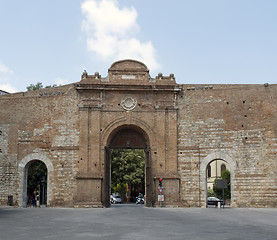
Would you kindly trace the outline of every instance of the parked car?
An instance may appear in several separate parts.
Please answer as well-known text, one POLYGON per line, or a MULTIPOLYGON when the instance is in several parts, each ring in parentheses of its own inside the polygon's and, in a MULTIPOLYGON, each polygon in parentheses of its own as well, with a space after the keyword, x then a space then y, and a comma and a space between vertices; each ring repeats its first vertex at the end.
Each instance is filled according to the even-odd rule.
POLYGON ((122 198, 121 200, 120 196, 111 196, 110 199, 111 203, 114 204, 118 203, 122 203, 122 198))
POLYGON ((218 198, 214 197, 208 197, 207 200, 207 205, 215 205, 217 207, 218 206, 218 202, 220 202, 220 205, 224 205, 224 201, 218 198))

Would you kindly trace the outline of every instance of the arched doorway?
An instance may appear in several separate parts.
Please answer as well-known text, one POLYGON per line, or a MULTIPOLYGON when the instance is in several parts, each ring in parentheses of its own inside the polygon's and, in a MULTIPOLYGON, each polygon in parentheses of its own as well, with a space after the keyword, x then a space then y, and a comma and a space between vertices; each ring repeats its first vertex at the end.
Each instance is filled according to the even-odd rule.
POLYGON ((146 201, 145 205, 148 207, 153 206, 153 199, 152 194, 153 196, 152 190, 153 186, 151 166, 151 157, 149 139, 146 133, 140 127, 133 125, 124 125, 115 129, 110 135, 107 142, 107 146, 105 148, 105 164, 104 162, 105 167, 104 186, 104 207, 110 207, 111 182, 111 151, 114 149, 141 149, 144 151, 145 161, 145 189, 146 201))
POLYGON ((231 186, 230 167, 227 162, 222 159, 215 159, 211 161, 207 164, 206 171, 206 185, 207 193, 206 193, 208 201, 207 200, 207 205, 212 204, 210 205, 215 204, 217 203, 212 201, 215 200, 220 199, 225 202, 225 205, 229 205, 230 207, 231 197, 231 186))
POLYGON ((37 160, 34 160, 29 162, 26 166, 27 178, 27 193, 28 205, 31 206, 46 205, 47 203, 47 168, 45 164, 41 161, 37 160))
POLYGON ((38 161, 43 163, 46 167, 47 171, 46 178, 46 182, 47 182, 45 190, 46 198, 46 205, 49 206, 52 204, 52 187, 51 189, 52 184, 53 174, 54 168, 52 163, 46 155, 39 153, 34 153, 26 156, 21 160, 18 166, 19 178, 20 179, 19 184, 19 190, 18 205, 21 207, 26 207, 28 203, 28 172, 29 168, 32 164, 34 162, 38 161))
POLYGON ((201 161, 200 166, 200 187, 201 193, 200 191, 201 203, 201 207, 206 207, 207 205, 207 191, 208 193, 207 186, 207 175, 208 167, 209 163, 213 161, 213 160, 220 159, 227 163, 230 168, 230 172, 231 198, 230 206, 236 206, 233 200, 234 199, 234 195, 236 191, 235 187, 237 181, 235 177, 236 169, 236 161, 227 154, 222 152, 215 152, 208 155, 201 161))
POLYGON ((143 149, 112 149, 111 152, 111 203, 135 203, 138 196, 145 196, 145 154, 143 149))

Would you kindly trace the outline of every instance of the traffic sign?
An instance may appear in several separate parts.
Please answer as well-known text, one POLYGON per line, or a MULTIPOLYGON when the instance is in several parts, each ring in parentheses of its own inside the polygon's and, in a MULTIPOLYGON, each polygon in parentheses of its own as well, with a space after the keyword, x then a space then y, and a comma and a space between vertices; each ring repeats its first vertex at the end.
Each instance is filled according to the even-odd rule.
POLYGON ((162 187, 158 187, 159 192, 162 193, 162 192, 164 188, 162 187))
POLYGON ((163 202, 164 200, 164 195, 158 195, 158 200, 159 202, 163 202))

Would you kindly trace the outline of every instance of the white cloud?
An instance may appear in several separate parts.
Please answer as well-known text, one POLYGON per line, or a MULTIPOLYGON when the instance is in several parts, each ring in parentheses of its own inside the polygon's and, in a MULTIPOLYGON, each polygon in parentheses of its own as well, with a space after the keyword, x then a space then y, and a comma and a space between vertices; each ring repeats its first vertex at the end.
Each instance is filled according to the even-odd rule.
POLYGON ((12 86, 9 84, 0 84, 0 90, 1 90, 5 91, 9 93, 13 93, 17 92, 17 89, 16 89, 12 86))
POLYGON ((136 23, 137 13, 134 8, 129 9, 124 7, 121 11, 117 6, 118 4, 116 0, 103 0, 99 1, 93 0, 86 0, 82 5, 82 11, 86 18, 83 23, 84 23, 83 27, 88 31, 93 29, 97 34, 101 33, 108 34, 124 35, 129 31, 133 29, 138 30, 138 27, 136 23))
POLYGON ((0 90, 2 90, 11 93, 17 92, 17 89, 10 84, 11 80, 10 80, 13 74, 13 71, 0 61, 0 90))
POLYGON ((5 65, 0 61, 0 73, 12 73, 12 71, 5 65))
POLYGON ((82 11, 84 18, 82 27, 86 34, 87 38, 87 49, 95 53, 104 61, 111 61, 130 58, 142 61, 152 70, 156 70, 160 67, 155 56, 155 50, 151 41, 146 42, 144 43, 134 37, 135 34, 139 31, 139 27, 136 22, 137 12, 133 7, 119 9, 117 0, 86 0, 81 6, 82 11))
POLYGON ((71 82, 66 79, 62 79, 64 78, 57 77, 54 84, 59 85, 65 85, 70 83, 71 82))

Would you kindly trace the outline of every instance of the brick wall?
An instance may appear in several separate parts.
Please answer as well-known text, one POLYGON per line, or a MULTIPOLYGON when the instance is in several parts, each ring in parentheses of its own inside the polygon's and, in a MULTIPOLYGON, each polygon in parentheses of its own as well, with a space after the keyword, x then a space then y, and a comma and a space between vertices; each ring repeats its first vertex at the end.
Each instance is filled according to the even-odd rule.
POLYGON ((0 137, 0 146, 1 150, 0 155, 0 177, 1 181, 0 196, 1 204, 7 204, 8 195, 13 195, 14 204, 18 204, 19 188, 20 179, 18 169, 19 162, 30 154, 36 153, 45 156, 52 162, 54 169, 52 184, 53 188, 51 189, 53 194, 50 198, 56 205, 72 205, 74 183, 75 167, 78 160, 79 138, 79 127, 76 94, 73 85, 62 87, 38 90, 24 93, 20 93, 1 96, 0 103, 0 127, 2 134, 0 137))
POLYGON ((276 107, 275 102, 277 98, 276 85, 266 87, 262 85, 217 85, 207 88, 200 86, 189 86, 183 85, 184 92, 179 98, 178 104, 179 108, 178 129, 178 155, 179 171, 181 179, 181 198, 188 206, 204 206, 205 189, 200 183, 205 181, 205 173, 200 173, 200 166, 203 159, 210 154, 215 153, 223 153, 228 156, 235 164, 235 173, 231 168, 232 180, 232 205, 242 207, 262 207, 266 206, 276 207, 277 183, 276 164, 276 107))
MULTIPOLYGON (((77 92, 73 84, 65 86, 0 96, 0 204, 7 205, 8 195, 13 195, 15 205, 22 204, 26 176, 25 168, 30 160, 43 160, 50 170, 48 182, 51 187, 48 192, 48 205, 57 206, 73 206, 78 192, 76 177, 79 172, 83 172, 79 184, 87 178, 93 188, 100 188, 104 165, 103 150, 112 129, 110 124, 141 124, 149 138, 152 152, 152 165, 153 177, 159 174, 167 177, 169 183, 164 182, 165 186, 174 186, 174 204, 195 207, 205 206, 206 192, 206 167, 209 162, 216 159, 222 159, 229 164, 231 171, 232 194, 231 205, 235 207, 277 207, 277 165, 276 161, 277 147, 277 109, 276 105, 277 95, 277 85, 249 85, 178 85, 184 90, 176 93, 176 99, 164 90, 157 96, 157 89, 151 90, 155 80, 149 83, 144 81, 146 91, 137 90, 137 86, 133 86, 133 96, 138 101, 134 112, 122 110, 121 101, 129 93, 127 84, 125 90, 117 92, 113 89, 103 95, 101 91, 86 90, 90 81, 102 81, 94 76, 89 76, 77 92), (180 188, 180 198, 175 196, 180 188), (177 128, 177 142, 175 137, 177 128), (36 159, 30 158, 36 155, 36 159)), ((116 68, 115 84, 119 83, 118 71, 124 71, 116 68)), ((173 85, 173 75, 165 81, 173 85)), ((136 73, 130 72, 132 82, 136 73)), ((147 77, 147 71, 143 70, 142 76, 147 77)), ((162 77, 156 80, 164 83, 162 77)), ((100 197, 101 189, 96 192, 100 197)), ((169 187, 165 192, 171 193, 169 187)))

